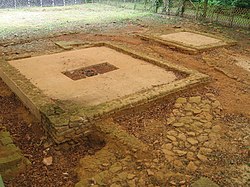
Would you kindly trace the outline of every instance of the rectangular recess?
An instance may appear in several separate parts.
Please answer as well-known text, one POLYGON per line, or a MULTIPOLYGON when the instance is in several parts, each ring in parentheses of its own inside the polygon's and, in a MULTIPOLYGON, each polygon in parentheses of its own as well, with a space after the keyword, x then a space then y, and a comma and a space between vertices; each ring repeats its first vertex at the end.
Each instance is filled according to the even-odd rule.
POLYGON ((102 63, 93 65, 86 67, 81 68, 74 70, 73 70, 62 72, 63 74, 73 80, 77 80, 95 76, 99 74, 102 74, 119 69, 115 66, 106 62, 104 63, 102 63))

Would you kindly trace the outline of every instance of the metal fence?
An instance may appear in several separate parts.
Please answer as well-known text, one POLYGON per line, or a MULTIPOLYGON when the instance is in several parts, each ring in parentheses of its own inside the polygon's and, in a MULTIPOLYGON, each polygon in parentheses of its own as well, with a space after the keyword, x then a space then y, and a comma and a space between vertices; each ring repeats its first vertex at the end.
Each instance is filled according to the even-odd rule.
POLYGON ((171 15, 181 16, 193 19, 198 20, 208 21, 213 23, 217 23, 231 27, 238 27, 250 29, 250 9, 238 8, 234 7, 216 6, 208 6, 207 8, 206 15, 204 15, 204 7, 202 3, 194 3, 190 0, 191 1, 175 0, 176 1, 170 0, 0 0, 0 8, 8 8, 31 7, 39 6, 41 7, 58 6, 62 6, 78 4, 85 3, 102 3, 119 7, 123 8, 139 10, 171 15), (185 4, 182 3, 185 2, 185 4))
POLYGON ((194 3, 191 1, 185 1, 185 5, 183 7, 183 0, 169 1, 171 0, 95 0, 102 3, 103 3, 120 7, 130 9, 155 12, 155 13, 166 14, 170 15, 181 16, 197 20, 201 20, 220 24, 231 27, 238 27, 250 29, 250 9, 238 8, 234 7, 216 6, 208 6, 207 9, 206 15, 204 15, 204 8, 203 3, 194 3))
POLYGON ((13 8, 30 7, 42 7, 59 6, 64 6, 69 5, 80 4, 84 2, 87 2, 87 0, 0 0, 0 9, 3 8, 13 8))

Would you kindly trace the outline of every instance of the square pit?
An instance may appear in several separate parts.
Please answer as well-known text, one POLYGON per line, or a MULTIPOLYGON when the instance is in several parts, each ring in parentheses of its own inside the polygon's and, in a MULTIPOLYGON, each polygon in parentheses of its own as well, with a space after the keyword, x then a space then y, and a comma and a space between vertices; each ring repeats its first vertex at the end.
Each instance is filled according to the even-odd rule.
POLYGON ((158 42, 162 44, 168 45, 168 46, 176 48, 182 51, 194 54, 200 52, 210 49, 226 46, 237 44, 234 41, 223 38, 221 38, 207 34, 190 31, 187 31, 183 30, 185 31, 180 31, 172 33, 164 34, 159 34, 148 36, 141 36, 141 37, 158 42))
POLYGON ((0 76, 13 91, 42 123, 47 131, 56 142, 60 143, 88 133, 95 130, 95 122, 103 117, 116 111, 137 106, 165 96, 174 92, 188 88, 204 82, 208 80, 208 76, 164 61, 160 61, 137 54, 126 49, 109 44, 103 43, 98 43, 81 49, 17 60, 5 62, 3 59, 0 64, 0 76), (81 77, 75 79, 69 76, 70 73, 81 77))

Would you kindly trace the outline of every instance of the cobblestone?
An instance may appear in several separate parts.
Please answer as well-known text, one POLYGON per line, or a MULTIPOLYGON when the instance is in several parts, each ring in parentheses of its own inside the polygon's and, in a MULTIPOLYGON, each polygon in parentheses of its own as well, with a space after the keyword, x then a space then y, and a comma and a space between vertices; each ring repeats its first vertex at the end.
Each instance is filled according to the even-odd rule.
POLYGON ((149 159, 139 159, 136 151, 134 156, 128 160, 124 158, 120 160, 118 159, 111 164, 107 165, 104 176, 100 175, 94 175, 98 178, 103 180, 95 181, 101 184, 99 185, 116 186, 157 186, 156 184, 167 186, 175 185, 184 186, 190 181, 190 175, 195 175, 204 169, 204 165, 209 163, 211 154, 213 154, 217 139, 221 137, 219 134, 222 130, 219 123, 217 124, 213 113, 215 109, 212 103, 216 101, 213 97, 213 100, 196 96, 189 98, 181 98, 177 99, 173 110, 168 116, 165 126, 168 130, 166 132, 162 132, 162 139, 154 140, 151 146, 157 150, 152 152, 154 156, 149 159), (175 171, 178 171, 178 174, 169 173, 169 167, 175 171), (105 176, 112 179, 111 183, 105 179, 105 176), (170 180, 166 183, 166 176, 170 176, 170 180), (171 178, 172 174, 176 177, 171 178))

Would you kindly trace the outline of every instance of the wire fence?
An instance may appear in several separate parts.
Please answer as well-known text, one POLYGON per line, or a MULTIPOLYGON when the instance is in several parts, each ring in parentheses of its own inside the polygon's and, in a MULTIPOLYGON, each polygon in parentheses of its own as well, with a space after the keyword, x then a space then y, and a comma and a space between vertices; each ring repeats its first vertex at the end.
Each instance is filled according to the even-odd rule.
POLYGON ((185 17, 197 20, 201 20, 220 24, 231 27, 238 27, 250 29, 250 9, 244 8, 231 7, 219 6, 208 6, 204 16, 204 8, 203 3, 194 3, 191 1, 175 0, 177 1, 165 0, 161 1, 157 0, 96 0, 94 1, 123 8, 139 10, 144 11, 149 11, 162 14, 185 17))
POLYGON ((130 9, 153 12, 163 14, 186 17, 197 20, 210 21, 208 22, 217 23, 231 27, 238 27, 250 29, 250 9, 238 8, 234 7, 216 6, 208 6, 206 11, 204 11, 203 3, 194 3, 190 0, 134 0, 0 0, 0 8, 9 8, 32 7, 37 7, 64 6, 77 4, 88 3, 101 3, 115 6, 123 8, 130 9))
POLYGON ((0 9, 3 8, 14 8, 31 7, 44 7, 61 6, 65 6, 69 5, 80 4, 88 1, 86 0, 0 0, 0 9))

